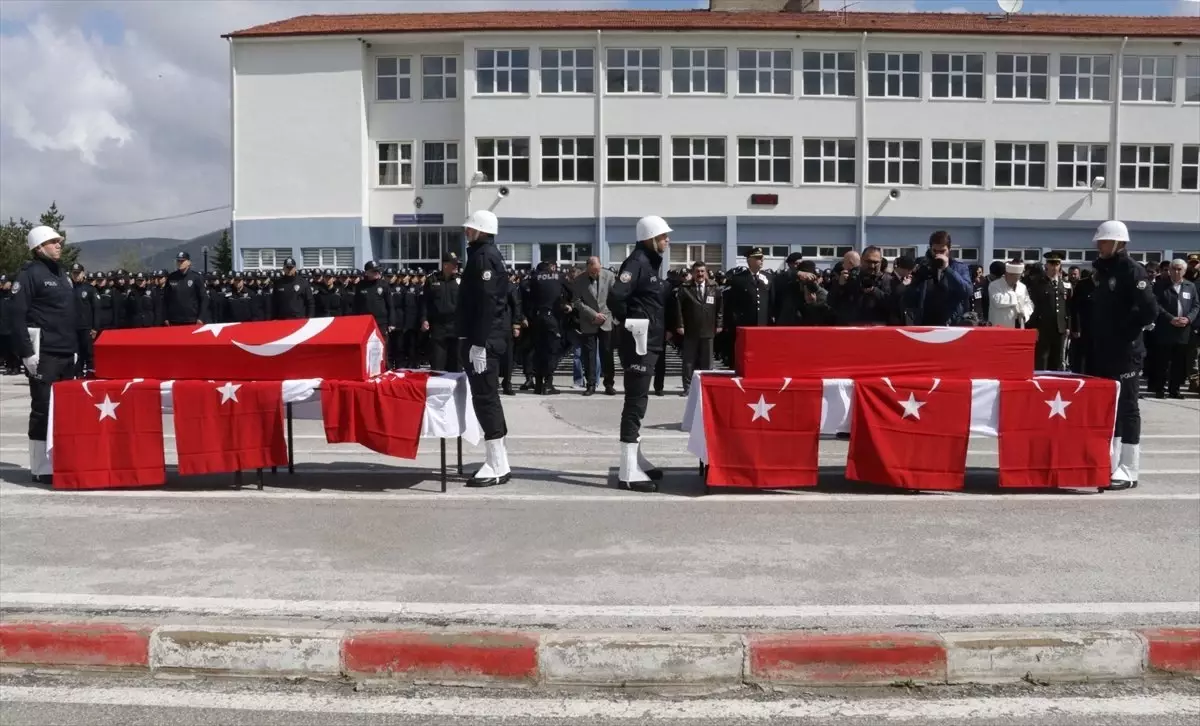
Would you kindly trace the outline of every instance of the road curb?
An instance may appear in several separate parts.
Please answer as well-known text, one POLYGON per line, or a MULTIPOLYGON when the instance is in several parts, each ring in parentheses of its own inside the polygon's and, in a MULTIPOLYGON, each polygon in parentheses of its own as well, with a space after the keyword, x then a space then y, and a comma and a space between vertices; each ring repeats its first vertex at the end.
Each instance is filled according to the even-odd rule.
POLYGON ((482 685, 626 687, 652 686, 844 686, 1040 682, 1083 682, 1200 675, 1200 626, 1127 630, 1030 630, 870 633, 633 633, 269 628, 257 627, 98 622, 12 621, 0 622, 0 663, 7 666, 100 668, 223 675, 341 677, 419 683, 482 685))

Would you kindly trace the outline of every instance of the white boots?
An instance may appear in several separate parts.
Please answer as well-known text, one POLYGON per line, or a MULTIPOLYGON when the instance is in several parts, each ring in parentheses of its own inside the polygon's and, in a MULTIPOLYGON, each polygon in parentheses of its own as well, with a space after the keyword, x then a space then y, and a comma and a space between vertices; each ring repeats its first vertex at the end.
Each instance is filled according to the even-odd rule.
POLYGON ((508 461, 504 438, 485 441, 486 456, 484 465, 466 482, 465 486, 473 488, 483 488, 507 483, 511 478, 511 471, 508 461))
POLYGON ((640 446, 640 437, 636 454, 638 467, 652 480, 656 481, 661 479, 663 475, 662 471, 649 462, 642 452, 640 446))
POLYGON ((1111 483, 1108 489, 1118 491, 1137 487, 1140 468, 1140 444, 1127 444, 1114 439, 1113 450, 1111 483))
POLYGON ((48 477, 52 475, 52 467, 47 452, 47 443, 44 441, 29 440, 29 460, 30 458, 29 470, 36 481, 43 477, 48 477))
POLYGON ((657 492, 657 485, 654 480, 661 477, 661 472, 652 468, 640 453, 640 443, 622 443, 618 476, 620 488, 643 492, 657 492))

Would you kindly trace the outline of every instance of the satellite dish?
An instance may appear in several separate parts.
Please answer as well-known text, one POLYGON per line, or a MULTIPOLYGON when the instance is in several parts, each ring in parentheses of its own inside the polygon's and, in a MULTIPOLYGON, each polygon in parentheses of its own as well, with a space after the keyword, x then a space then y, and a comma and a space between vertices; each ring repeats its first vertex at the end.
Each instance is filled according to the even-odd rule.
POLYGON ((1009 15, 1018 13, 1023 8, 1023 0, 997 0, 997 4, 1004 13, 1009 15))

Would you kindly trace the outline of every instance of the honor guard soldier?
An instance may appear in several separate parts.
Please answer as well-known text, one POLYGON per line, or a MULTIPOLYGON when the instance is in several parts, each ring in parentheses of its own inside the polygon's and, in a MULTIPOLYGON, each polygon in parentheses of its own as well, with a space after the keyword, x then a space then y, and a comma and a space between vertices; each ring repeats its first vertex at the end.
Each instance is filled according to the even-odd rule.
POLYGON ((78 352, 76 297, 69 274, 60 264, 64 240, 58 232, 47 226, 37 226, 27 234, 27 246, 33 258, 22 266, 13 284, 9 313, 11 341, 23 363, 29 380, 31 410, 28 427, 30 470, 36 482, 49 483, 52 472, 47 455, 47 439, 51 390, 54 382, 73 378, 75 371, 75 357, 78 352))
POLYGON ((725 320, 734 331, 739 327, 760 327, 770 325, 772 321, 771 317, 773 292, 772 279, 763 269, 764 253, 762 248, 755 246, 747 256, 747 267, 733 273, 728 277, 728 288, 725 293, 725 320))
POLYGON ((457 308, 457 327, 466 350, 466 369, 471 388, 473 407, 484 434, 486 451, 485 463, 466 483, 466 487, 487 487, 507 483, 511 476, 505 444, 507 429, 500 393, 500 362, 506 351, 510 338, 510 319, 507 309, 509 282, 502 255, 493 242, 498 230, 498 220, 492 212, 484 210, 473 213, 463 224, 468 243, 468 257, 457 308))
POLYGON ((564 276, 556 270, 550 261, 542 261, 528 281, 522 307, 529 321, 531 334, 533 338, 533 369, 535 381, 534 392, 539 395, 555 395, 559 393, 553 382, 554 370, 562 340, 562 327, 560 321, 567 298, 566 282, 564 276))
POLYGON ((1065 253, 1060 251, 1052 251, 1045 254, 1045 278, 1030 291, 1034 306, 1034 316, 1029 327, 1037 329, 1038 336, 1035 348, 1035 371, 1063 371, 1065 347, 1069 332, 1069 301, 1072 285, 1062 273, 1062 263, 1065 253))
POLYGON ((661 217, 647 216, 637 222, 635 232, 637 244, 630 255, 622 264, 609 296, 609 307, 622 324, 617 347, 624 375, 624 398, 620 423, 620 440, 621 454, 618 477, 620 487, 643 492, 657 492, 656 481, 662 478, 662 472, 651 465, 640 452, 640 427, 647 408, 650 388, 658 357, 664 354, 666 317, 665 304, 669 291, 668 282, 661 277, 662 263, 669 244, 670 227, 661 217))
POLYGON ((458 275, 458 256, 453 252, 446 252, 442 258, 442 268, 440 272, 429 276, 425 283, 421 319, 421 329, 429 332, 430 364, 433 371, 457 372, 461 370, 458 347, 458 337, 456 329, 456 314, 462 280, 458 275))
POLYGON ((1140 374, 1145 356, 1143 331, 1154 322, 1158 309, 1144 266, 1129 258, 1126 248, 1130 238, 1126 224, 1116 220, 1102 223, 1093 237, 1100 257, 1094 263, 1095 290, 1092 297, 1091 329, 1086 333, 1091 345, 1086 362, 1088 375, 1117 380, 1119 384, 1114 441, 1114 469, 1109 489, 1122 490, 1137 487, 1140 464, 1140 442, 1141 420, 1139 405, 1140 374))
POLYGON ((74 263, 71 269, 71 277, 74 291, 76 316, 75 323, 78 351, 77 372, 82 378, 91 374, 93 367, 93 341, 97 334, 95 318, 96 289, 88 282, 86 270, 82 264, 74 263))
POLYGON ((391 294, 389 284, 382 278, 380 268, 375 261, 368 261, 364 266, 364 274, 354 292, 354 314, 359 315, 369 315, 374 318, 381 334, 386 341, 395 327, 394 312, 391 302, 391 294))
POLYGON ((166 325, 189 325, 201 323, 207 320, 209 300, 202 275, 191 268, 189 252, 181 251, 176 256, 177 269, 168 275, 163 300, 163 317, 166 325))
POLYGON ((315 309, 315 301, 309 281, 297 274, 295 259, 288 257, 284 262, 283 274, 276 279, 272 288, 271 310, 273 320, 284 320, 308 318, 314 317, 315 309))

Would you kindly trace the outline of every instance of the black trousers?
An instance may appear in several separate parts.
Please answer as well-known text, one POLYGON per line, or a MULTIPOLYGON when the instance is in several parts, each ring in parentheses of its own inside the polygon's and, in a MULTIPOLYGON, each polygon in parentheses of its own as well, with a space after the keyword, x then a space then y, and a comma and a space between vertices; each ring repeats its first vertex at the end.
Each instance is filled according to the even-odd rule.
POLYGON ((384 333, 387 337, 387 353, 388 369, 395 369, 403 367, 403 363, 404 356, 403 349, 403 341, 404 331, 400 330, 394 330, 389 333, 384 333))
POLYGON ((653 386, 656 393, 660 393, 664 390, 665 384, 666 362, 666 356, 667 346, 664 341, 661 352, 657 356, 654 368, 653 382, 653 386))
POLYGON ((1042 371, 1061 371, 1063 367, 1063 355, 1065 339, 1065 335, 1056 331, 1039 330, 1035 348, 1035 370, 1042 371))
POLYGON ((506 422, 500 395, 499 372, 502 353, 495 351, 491 345, 487 346, 487 367, 483 373, 476 373, 469 359, 469 345, 463 340, 461 350, 461 358, 466 361, 467 376, 471 387, 472 404, 484 435, 485 440, 495 440, 507 436, 506 422))
POLYGON ((1115 437, 1125 444, 1140 444, 1141 418, 1139 405, 1141 381, 1139 372, 1135 371, 1123 374, 1118 378, 1119 388, 1116 416, 1115 437))
POLYGON ((507 341, 504 353, 499 356, 499 376, 503 389, 507 390, 511 388, 512 375, 514 364, 515 343, 511 335, 507 341))
POLYGON ((550 378, 554 375, 555 365, 561 354, 561 334, 557 321, 551 312, 545 311, 539 311, 531 322, 530 330, 533 336, 533 358, 532 365, 534 374, 538 379, 550 378))
POLYGON ((430 366, 433 371, 456 372, 462 372, 459 346, 460 342, 457 337, 440 334, 430 336, 430 366))
POLYGON ((419 347, 420 331, 415 329, 407 329, 399 332, 400 338, 400 367, 405 368, 418 368, 420 364, 420 355, 419 347))
POLYGON ((41 352, 36 375, 30 372, 30 385, 31 407, 28 430, 28 439, 36 441, 46 441, 49 418, 49 409, 52 386, 54 382, 73 378, 75 373, 74 355, 49 352, 41 352))
POLYGON ((690 389, 694 372, 698 370, 704 371, 712 369, 713 353, 713 338, 694 338, 685 336, 682 345, 681 353, 682 361, 682 381, 685 392, 690 389))
POLYGON ((1152 391, 1157 394, 1164 392, 1164 387, 1172 394, 1179 393, 1187 375, 1189 347, 1188 343, 1160 343, 1155 345, 1154 353, 1149 363, 1155 367, 1150 385, 1152 391))
POLYGON ((611 388, 615 386, 615 372, 614 353, 612 345, 612 331, 599 330, 594 334, 580 334, 581 352, 586 386, 597 387, 598 377, 595 367, 596 349, 599 348, 600 365, 604 388, 611 388))
POLYGON ((78 360, 77 371, 80 376, 94 369, 93 346, 93 340, 91 336, 91 331, 87 329, 77 330, 78 360))
POLYGON ((6 332, 0 332, 0 362, 5 370, 14 372, 19 370, 20 364, 11 336, 6 332))
POLYGON ((1069 370, 1079 375, 1085 372, 1087 364, 1086 360, 1087 356, 1087 349, 1088 345, 1086 339, 1082 338, 1071 338, 1068 353, 1069 370))
POLYGON ((657 351, 649 351, 644 355, 637 355, 632 335, 622 330, 620 336, 619 351, 624 377, 624 398, 620 422, 620 442, 625 443, 635 443, 639 440, 641 424, 647 409, 650 387, 658 360, 662 357, 662 353, 657 351))

